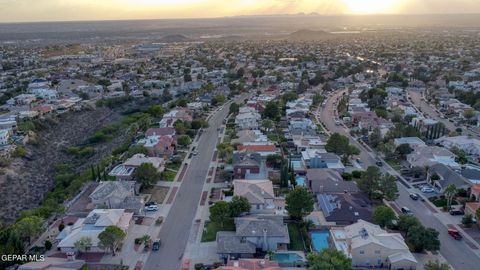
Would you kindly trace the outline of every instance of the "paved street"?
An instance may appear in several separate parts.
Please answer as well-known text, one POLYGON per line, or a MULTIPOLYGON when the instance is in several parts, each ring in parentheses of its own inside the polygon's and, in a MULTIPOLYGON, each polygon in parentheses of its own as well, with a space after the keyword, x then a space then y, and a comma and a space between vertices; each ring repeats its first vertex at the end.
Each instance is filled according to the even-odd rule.
MULTIPOLYGON (((411 99, 411 103, 418 109, 429 118, 436 120, 443 123, 447 129, 452 131, 457 128, 454 124, 447 119, 442 119, 437 111, 429 104, 422 98, 422 92, 413 91, 409 91, 408 94, 411 99)), ((468 130, 462 126, 463 134, 466 135, 470 135, 475 137, 480 138, 479 134, 474 130, 468 130)))
MULTIPOLYGON (((431 212, 424 203, 410 199, 409 192, 418 192, 418 190, 410 190, 402 184, 397 182, 400 197, 395 201, 398 207, 406 206, 413 211, 415 215, 425 226, 434 228, 440 233, 439 238, 441 242, 441 247, 440 252, 455 269, 462 270, 479 269, 480 261, 477 249, 474 253, 469 245, 467 245, 466 240, 458 241, 455 240, 447 234, 447 228, 442 218, 442 214, 435 214, 431 212)), ((356 140, 352 138, 347 130, 342 126, 336 126, 335 122, 334 107, 336 103, 336 99, 340 97, 344 91, 340 91, 329 97, 325 105, 321 110, 320 117, 326 128, 330 131, 339 133, 349 137, 351 142, 359 148, 361 152, 359 156, 363 163, 364 168, 372 165, 375 166, 375 156, 356 140)), ((383 172, 388 172, 399 177, 398 173, 387 164, 381 168, 383 172)))
POLYGON ((218 129, 228 114, 229 109, 229 105, 227 104, 210 118, 209 123, 209 127, 205 129, 199 140, 197 149, 198 155, 193 157, 189 165, 170 211, 164 223, 159 235, 161 242, 161 247, 159 251, 151 253, 145 265, 144 269, 178 270, 180 266, 189 235, 199 203, 202 191, 216 145, 219 134, 218 129))

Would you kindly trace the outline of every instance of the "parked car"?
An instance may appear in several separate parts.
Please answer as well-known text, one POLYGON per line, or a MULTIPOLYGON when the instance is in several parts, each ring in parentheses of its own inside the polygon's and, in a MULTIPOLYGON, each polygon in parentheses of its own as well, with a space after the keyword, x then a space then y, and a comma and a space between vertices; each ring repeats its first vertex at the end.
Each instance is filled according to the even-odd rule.
POLYGON ((150 205, 145 207, 145 211, 156 211, 158 210, 158 206, 156 205, 150 205))
POLYGON ((449 211, 450 215, 454 216, 457 215, 463 215, 464 213, 465 212, 460 209, 453 209, 449 211))
POLYGON ((145 207, 153 205, 156 205, 156 202, 152 201, 148 201, 150 202, 145 203, 145 207))
POLYGON ((422 187, 421 191, 424 193, 434 193, 435 191, 432 187, 426 186, 424 187, 422 187))
POLYGON ((158 251, 160 247, 161 243, 162 242, 158 239, 154 241, 152 247, 152 251, 158 251))
POLYGON ((415 193, 410 193, 409 195, 411 199, 416 200, 420 199, 419 198, 419 195, 415 193))
POLYGON ((402 213, 406 214, 407 215, 413 215, 413 213, 410 209, 406 207, 402 207, 401 209, 402 213))
POLYGON ((456 240, 460 240, 462 239, 462 235, 459 232, 459 231, 453 228, 449 228, 448 230, 448 234, 454 238, 456 240))
POLYGON ((379 160, 377 160, 376 163, 377 166, 382 167, 383 166, 383 162, 379 160))

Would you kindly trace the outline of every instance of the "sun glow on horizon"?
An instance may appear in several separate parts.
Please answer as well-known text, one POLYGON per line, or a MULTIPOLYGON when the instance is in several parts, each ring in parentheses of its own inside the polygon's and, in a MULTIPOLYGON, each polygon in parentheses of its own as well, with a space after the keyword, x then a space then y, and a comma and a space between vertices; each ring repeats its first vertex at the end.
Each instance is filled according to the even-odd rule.
POLYGON ((387 13, 391 13, 395 11, 395 6, 401 1, 397 0, 343 0, 347 8, 349 13, 358 14, 368 14, 387 13))

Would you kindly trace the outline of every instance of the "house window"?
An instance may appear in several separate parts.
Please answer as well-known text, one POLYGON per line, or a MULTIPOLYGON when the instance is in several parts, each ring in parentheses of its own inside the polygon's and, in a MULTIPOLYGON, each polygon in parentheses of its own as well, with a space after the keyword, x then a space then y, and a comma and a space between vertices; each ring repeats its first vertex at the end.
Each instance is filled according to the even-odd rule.
POLYGON ((375 254, 380 254, 380 250, 375 250, 375 254))
POLYGON ((364 250, 361 250, 360 249, 359 254, 363 255, 365 253, 364 250))

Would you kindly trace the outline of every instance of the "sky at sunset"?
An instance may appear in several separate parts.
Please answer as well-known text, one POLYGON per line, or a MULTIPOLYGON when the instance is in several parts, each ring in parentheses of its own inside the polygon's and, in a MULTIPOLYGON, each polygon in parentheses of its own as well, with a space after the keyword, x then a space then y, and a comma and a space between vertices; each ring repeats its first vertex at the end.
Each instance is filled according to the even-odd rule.
POLYGON ((325 15, 352 14, 358 15, 369 14, 425 14, 448 13, 480 13, 480 0, 0 0, 0 22, 54 21, 99 20, 128 19, 157 19, 180 18, 202 18, 247 15, 290 14, 302 12, 307 13, 314 12, 325 15))

